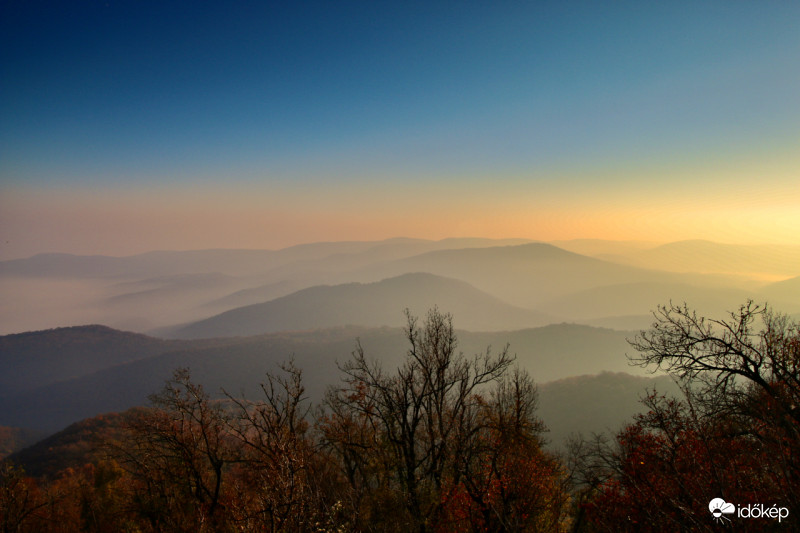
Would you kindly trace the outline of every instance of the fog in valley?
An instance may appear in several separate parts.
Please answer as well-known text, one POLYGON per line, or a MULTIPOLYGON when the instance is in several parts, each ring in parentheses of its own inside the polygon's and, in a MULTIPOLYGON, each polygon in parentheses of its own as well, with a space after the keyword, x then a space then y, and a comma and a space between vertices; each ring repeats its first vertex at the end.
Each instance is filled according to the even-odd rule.
MULTIPOLYGON (((685 304, 704 315, 722 317, 750 299, 796 318, 800 312, 800 279, 786 274, 800 269, 800 246, 726 246, 700 240, 662 245, 594 240, 547 243, 521 240, 453 239, 439 241, 395 239, 385 241, 317 243, 270 251, 245 250, 167 251, 122 257, 51 254, 0 262, 0 281, 4 291, 2 356, 7 367, 0 396, 0 425, 55 431, 79 419, 143 404, 176 367, 189 367, 212 394, 224 389, 256 392, 264 374, 291 357, 303 368, 310 397, 320 402, 327 387, 337 385, 337 365, 348 359, 360 339, 370 356, 389 368, 400 363, 406 351, 401 334, 405 309, 422 318, 432 308, 451 314, 459 335, 459 349, 468 355, 508 344, 517 361, 542 387, 542 416, 555 430, 551 444, 559 447, 570 433, 611 430, 640 408, 638 398, 652 383, 647 369, 629 365, 630 339, 651 326, 658 305, 685 304), (548 396, 593 376, 603 381, 615 374, 625 392, 622 409, 614 401, 600 402, 594 415, 585 414, 588 404, 566 407, 548 396), (665 269, 652 268, 652 258, 664 258, 665 269)), ((674 390, 667 378, 659 387, 674 390)))
POLYGON ((72 325, 101 324, 124 330, 180 337, 181 327, 188 333, 195 321, 200 323, 194 336, 225 336, 351 325, 398 327, 404 307, 421 314, 435 304, 453 314, 461 328, 479 331, 511 330, 563 322, 632 330, 649 327, 652 309, 670 301, 685 302, 704 314, 724 314, 749 298, 767 303, 790 315, 799 312, 800 281, 792 273, 800 271, 800 246, 736 246, 698 241, 679 242, 656 246, 602 241, 535 242, 476 240, 431 241, 395 239, 389 241, 313 244, 273 251, 164 252, 122 257, 85 257, 54 253, 0 263, 0 285, 5 295, 0 313, 3 334, 72 325), (237 323, 240 331, 211 328, 227 321, 237 323))

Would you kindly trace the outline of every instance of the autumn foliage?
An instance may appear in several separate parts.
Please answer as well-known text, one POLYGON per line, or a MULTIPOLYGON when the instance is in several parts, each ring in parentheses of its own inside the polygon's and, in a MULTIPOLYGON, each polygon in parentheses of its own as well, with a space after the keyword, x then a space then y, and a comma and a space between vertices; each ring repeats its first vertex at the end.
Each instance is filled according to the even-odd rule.
POLYGON ((632 342, 639 351, 638 362, 658 366, 670 371, 683 387, 684 397, 681 401, 652 394, 643 400, 648 412, 638 417, 610 443, 599 440, 577 444, 573 454, 583 482, 582 504, 579 519, 586 531, 717 531, 729 525, 740 531, 788 530, 794 527, 770 518, 713 517, 708 504, 716 497, 743 507, 755 504, 784 509, 796 527, 800 512, 800 337, 797 325, 763 307, 748 303, 726 320, 706 320, 682 306, 661 307, 655 327, 632 342))

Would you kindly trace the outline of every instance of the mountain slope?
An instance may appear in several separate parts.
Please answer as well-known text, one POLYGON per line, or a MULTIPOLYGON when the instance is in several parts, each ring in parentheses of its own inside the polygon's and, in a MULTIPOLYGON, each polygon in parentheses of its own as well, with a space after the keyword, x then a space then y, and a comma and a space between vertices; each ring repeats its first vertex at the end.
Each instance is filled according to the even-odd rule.
POLYGON ((795 313, 800 312, 800 275, 792 278, 770 284, 762 288, 758 294, 762 299, 768 301, 772 306, 777 306, 780 311, 787 313, 795 313))
POLYGON ((45 433, 24 428, 0 426, 0 461, 16 451, 23 449, 35 443, 47 435, 45 433))
POLYGON ((380 264, 433 250, 518 244, 526 241, 519 239, 446 239, 438 241, 399 238, 380 241, 311 243, 278 250, 225 250, 159 251, 123 257, 43 254, 24 259, 0 261, 0 291, 7 297, 0 301, 0 333, 13 333, 74 325, 101 323, 117 328, 142 332, 172 324, 194 321, 244 305, 259 303, 316 285, 378 280, 390 276, 363 278, 352 273, 380 264))
MULTIPOLYGON (((160 390, 176 368, 190 367, 194 379, 214 395, 223 387, 235 395, 243 391, 252 396, 260 394, 259 384, 267 371, 275 371, 277 364, 292 358, 303 373, 307 394, 314 401, 320 401, 326 388, 337 385, 342 376, 336 365, 349 359, 359 338, 368 358, 379 361, 386 370, 396 367, 404 358, 409 345, 401 328, 376 328, 348 327, 307 332, 281 333, 244 338, 219 340, 210 347, 194 341, 175 341, 174 350, 105 369, 73 379, 52 384, 0 399, 0 425, 29 427, 51 431, 58 430, 75 421, 105 412, 120 411, 146 403, 148 395, 160 390)), ((625 354, 630 349, 626 341, 630 333, 577 325, 561 324, 546 327, 504 332, 477 332, 457 331, 459 342, 458 349, 468 356, 481 352, 491 345, 495 353, 508 343, 520 366, 528 371, 538 383, 578 374, 593 373, 605 370, 635 372, 640 370, 629 367, 625 354)))
POLYGON ((103 326, 94 325, 62 328, 50 330, 0 336, 0 366, 4 371, 0 373, 0 397, 26 390, 77 377, 123 363, 152 356, 170 349, 176 343, 139 334, 119 331, 103 326))
POLYGON ((203 338, 251 335, 290 330, 304 330, 349 325, 371 326, 400 325, 404 320, 399 310, 407 308, 419 314, 436 305, 456 316, 461 327, 480 330, 505 330, 540 325, 552 320, 547 315, 511 306, 460 281, 424 273, 412 273, 368 284, 354 283, 332 286, 311 287, 265 303, 238 308, 192 324, 174 329, 159 331, 161 335, 178 338, 203 338))
POLYGON ((62 471, 68 468, 78 469, 89 463, 94 463, 103 458, 104 446, 107 442, 118 440, 124 435, 127 420, 136 410, 123 413, 105 413, 78 421, 57 432, 16 451, 8 456, 8 460, 23 467, 25 474, 34 477, 46 477, 52 480, 62 471))
POLYGON ((551 245, 542 243, 530 243, 515 246, 437 251, 387 263, 362 273, 366 275, 385 277, 411 271, 424 272, 460 279, 511 304, 527 308, 538 308, 543 302, 581 290, 606 285, 631 282, 658 282, 675 281, 679 277, 669 273, 646 270, 612 263, 566 251, 551 245))
POLYGON ((635 376, 624 373, 605 372, 595 375, 577 376, 545 383, 539 385, 539 415, 550 430, 545 436, 554 447, 563 446, 568 437, 580 433, 587 437, 594 433, 608 432, 612 435, 625 424, 633 422, 633 416, 646 410, 639 400, 654 389, 659 394, 680 396, 679 389, 669 376, 649 377, 635 376))

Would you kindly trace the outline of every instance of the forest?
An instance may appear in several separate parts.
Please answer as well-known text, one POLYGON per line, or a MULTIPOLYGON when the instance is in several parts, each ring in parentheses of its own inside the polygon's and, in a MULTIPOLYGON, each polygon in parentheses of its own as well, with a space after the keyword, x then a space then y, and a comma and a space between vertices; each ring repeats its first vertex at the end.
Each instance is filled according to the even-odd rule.
POLYGON ((424 532, 533 531, 561 532, 678 531, 777 531, 794 529, 800 503, 800 324, 750 300, 724 318, 705 318, 683 304, 659 307, 652 327, 631 339, 633 364, 670 374, 683 392, 677 397, 653 391, 643 399, 645 410, 614 435, 575 435, 562 452, 546 448, 547 429, 537 415, 537 386, 529 372, 517 365, 508 347, 465 356, 460 350, 452 316, 433 307, 422 320, 406 312, 406 354, 398 368, 385 368, 357 342, 350 359, 339 364, 340 385, 329 387, 322 402, 311 403, 305 389, 302 370, 291 360, 265 374, 258 397, 249 398, 235 390, 213 397, 192 379, 190 368, 179 368, 147 406, 96 418, 93 442, 76 441, 70 448, 81 466, 31 473, 9 460, 0 465, 0 529, 4 532, 41 532, 413 531, 424 532))

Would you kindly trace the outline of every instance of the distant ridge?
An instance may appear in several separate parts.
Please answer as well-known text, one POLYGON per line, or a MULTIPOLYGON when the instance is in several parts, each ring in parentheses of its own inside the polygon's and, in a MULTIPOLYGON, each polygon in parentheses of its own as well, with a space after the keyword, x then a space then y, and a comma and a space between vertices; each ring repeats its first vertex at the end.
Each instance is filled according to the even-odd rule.
MULTIPOLYGON (((800 311, 797 284, 762 285, 800 275, 800 247, 727 245, 705 241, 685 241, 647 248, 647 243, 585 240, 558 243, 577 251, 569 251, 548 243, 514 239, 460 238, 433 240, 401 238, 373 241, 321 242, 294 246, 278 250, 225 250, 159 251, 123 257, 44 254, 25 259, 0 262, 0 280, 6 292, 6 301, 0 303, 0 332, 9 333, 72 324, 104 323, 121 330, 175 334, 175 324, 190 325, 239 308, 291 297, 300 290, 358 282, 367 285, 406 274, 425 273, 463 282, 472 287, 463 294, 474 296, 475 289, 515 310, 497 308, 494 315, 477 310, 498 305, 484 301, 463 313, 461 299, 442 295, 441 301, 453 302, 452 310, 470 329, 507 329, 563 320, 589 322, 620 327, 641 323, 624 317, 646 317, 654 307, 671 299, 715 303, 713 310, 735 307, 746 297, 768 301, 789 314, 800 311), (768 272, 742 275, 739 270, 748 265, 768 272)), ((360 290, 352 285, 343 305, 323 304, 319 309, 306 305, 305 317, 294 311, 269 318, 266 329, 322 327, 355 323, 396 325, 395 315, 370 307, 373 303, 346 304, 360 290)), ((400 310, 405 297, 411 306, 438 303, 419 292, 388 291, 400 310)), ((253 323, 235 334, 249 335, 263 331, 253 323)), ((331 293, 316 289, 323 300, 334 297, 331 293)), ((234 331, 226 326, 218 331, 224 336, 234 331)), ((191 337, 211 335, 192 330, 191 337)))
MULTIPOLYGON (((338 384, 341 376, 337 366, 349 359, 359 339, 367 355, 388 369, 400 364, 409 346, 401 328, 340 327, 306 332, 285 332, 249 337, 221 339, 210 341, 182 340, 170 341, 169 350, 120 364, 0 398, 0 426, 29 427, 39 430, 56 431, 78 420, 105 412, 118 411, 146 404, 148 395, 159 391, 176 368, 190 368, 193 380, 203 385, 208 393, 219 397, 221 387, 234 394, 245 393, 249 398, 260 394, 258 383, 263 381, 265 372, 277 370, 277 364, 292 358, 303 373, 306 392, 312 401, 320 401, 327 387, 338 384)), ((571 324, 562 324, 500 332, 473 332, 461 330, 457 314, 454 318, 459 341, 458 349, 468 356, 481 352, 490 345, 496 352, 508 343, 519 364, 539 383, 583 373, 595 373, 605 370, 634 372, 624 355, 629 348, 626 339, 631 333, 571 324)), ((111 343, 100 353, 111 354, 119 348, 111 343)), ((398 323, 403 321, 402 310, 397 309, 398 323)))
POLYGON ((556 314, 569 315, 580 320, 650 313, 660 304, 665 304, 672 300, 676 302, 685 302, 703 314, 719 314, 735 308, 753 294, 735 289, 708 288, 676 283, 654 283, 640 282, 609 285, 583 290, 550 302, 544 306, 556 314))
POLYGON ((167 340, 136 333, 116 330, 102 325, 88 325, 58 328, 0 336, 0 391, 0 398, 70 380, 113 367, 147 358, 177 349, 200 349, 219 345, 222 341, 204 340, 185 341, 167 340))
POLYGON ((376 276, 387 277, 410 271, 426 272, 462 280, 513 305, 545 311, 539 307, 549 300, 581 290, 599 286, 633 282, 643 282, 670 281, 676 279, 673 274, 618 264, 574 253, 546 243, 528 243, 519 245, 433 251, 382 265, 366 272, 376 276))
POLYGON ((469 247, 486 247, 527 242, 523 239, 456 238, 437 241, 405 238, 374 241, 316 242, 275 250, 218 249, 179 251, 156 251, 121 257, 56 253, 40 254, 29 258, 0 261, 0 285, 5 289, 6 302, 0 301, 0 333, 12 333, 58 326, 94 323, 104 323, 119 329, 143 332, 173 324, 188 323, 241 306, 264 302, 311 286, 355 281, 370 282, 392 276, 358 276, 360 271, 382 264, 433 250, 469 247))
POLYGON ((652 390, 671 396, 680 397, 680 390, 670 376, 645 377, 616 372, 604 372, 594 375, 584 375, 561 379, 544 383, 539 385, 540 404, 538 413, 550 431, 544 436, 556 448, 565 446, 567 438, 574 436, 579 432, 587 437, 595 433, 608 433, 612 435, 626 423, 630 423, 631 417, 638 413, 648 410, 639 400, 652 390))
POLYGON ((444 309, 456 316, 461 328, 480 330, 506 330, 543 325, 554 319, 544 314, 510 305, 473 287, 466 282, 426 273, 410 273, 372 283, 353 283, 310 287, 264 303, 242 307, 181 327, 156 330, 155 334, 177 338, 205 338, 255 335, 287 330, 306 330, 348 325, 371 326, 401 326, 403 320, 400 311, 406 307, 419 314, 434 306, 444 309))
POLYGON ((530 242, 525 239, 451 238, 438 241, 408 238, 393 238, 379 241, 348 241, 320 242, 300 244, 280 249, 235 249, 169 250, 153 251, 126 256, 86 255, 63 253, 43 253, 24 258, 0 261, 0 275, 33 277, 82 278, 101 277, 105 278, 132 277, 139 279, 190 273, 203 273, 218 272, 231 275, 251 275, 296 262, 316 261, 339 255, 356 255, 384 250, 402 256, 415 255, 429 250, 454 248, 485 247, 530 242))
POLYGON ((74 378, 95 371, 163 352, 174 343, 140 334, 120 331, 101 325, 88 325, 60 328, 0 336, 0 367, 4 368, 0 375, 0 396, 6 395, 60 381, 74 378))
POLYGON ((796 312, 800 311, 800 276, 791 278, 768 285, 761 290, 761 294, 771 303, 785 301, 793 301, 795 304, 793 308, 785 310, 791 312, 796 312))

